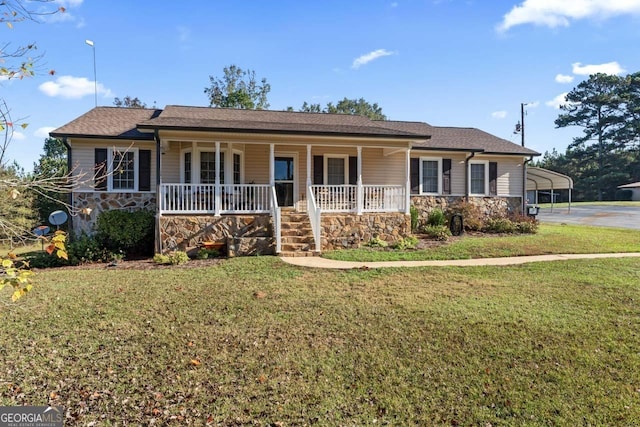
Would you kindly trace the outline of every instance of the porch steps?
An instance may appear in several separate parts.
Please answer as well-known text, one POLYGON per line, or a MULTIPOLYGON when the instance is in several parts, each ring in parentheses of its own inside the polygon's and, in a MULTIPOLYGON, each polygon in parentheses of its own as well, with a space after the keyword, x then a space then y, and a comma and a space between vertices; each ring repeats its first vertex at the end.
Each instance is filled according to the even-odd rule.
POLYGON ((305 213, 300 213, 293 210, 288 210, 282 209, 281 214, 281 249, 280 256, 299 257, 312 256, 319 255, 313 249, 315 248, 313 234, 308 215, 305 213))

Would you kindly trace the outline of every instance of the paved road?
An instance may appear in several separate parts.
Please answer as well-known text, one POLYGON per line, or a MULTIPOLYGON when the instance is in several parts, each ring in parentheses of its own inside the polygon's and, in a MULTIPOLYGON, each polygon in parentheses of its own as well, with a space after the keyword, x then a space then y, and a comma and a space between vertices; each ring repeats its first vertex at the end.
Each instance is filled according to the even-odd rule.
POLYGON ((541 208, 538 218, 541 222, 601 226, 618 227, 634 229, 640 229, 640 207, 634 206, 621 206, 592 205, 588 206, 572 206, 570 214, 566 208, 554 208, 552 213, 550 208, 541 208))

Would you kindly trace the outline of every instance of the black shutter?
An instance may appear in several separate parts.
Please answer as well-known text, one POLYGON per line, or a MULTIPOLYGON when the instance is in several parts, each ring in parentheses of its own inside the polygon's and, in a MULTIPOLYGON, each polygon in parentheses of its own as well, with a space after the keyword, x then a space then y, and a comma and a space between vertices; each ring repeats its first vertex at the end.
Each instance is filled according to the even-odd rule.
POLYGON ((353 156, 349 156, 349 184, 352 185, 356 185, 357 183, 357 157, 353 156))
POLYGON ((138 191, 151 191, 151 150, 139 150, 139 156, 138 179, 138 191))
POLYGON ((411 194, 419 194, 419 187, 420 183, 419 181, 420 171, 419 173, 420 162, 419 158, 410 158, 410 178, 411 194))
POLYGON ((107 167, 107 148, 95 148, 94 160, 95 164, 94 169, 95 191, 107 191, 107 181, 106 177, 107 167))
POLYGON ((451 194, 451 173, 452 159, 442 159, 442 188, 443 194, 451 194))
POLYGON ((321 155, 319 156, 313 156, 313 184, 318 185, 323 185, 324 165, 324 159, 321 155))
POLYGON ((489 194, 492 195, 497 195, 497 162, 490 162, 489 165, 489 194))

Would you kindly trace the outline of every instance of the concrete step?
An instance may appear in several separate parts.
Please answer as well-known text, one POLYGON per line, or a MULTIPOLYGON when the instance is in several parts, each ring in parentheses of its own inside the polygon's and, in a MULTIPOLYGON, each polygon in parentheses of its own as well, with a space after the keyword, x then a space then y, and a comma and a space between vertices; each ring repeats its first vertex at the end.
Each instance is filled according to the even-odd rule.
POLYGON ((312 236, 313 233, 311 228, 297 227, 299 228, 281 228, 281 235, 282 237, 286 237, 291 236, 291 237, 300 236, 312 236))
POLYGON ((282 242, 281 245, 281 251, 285 252, 289 251, 293 252, 310 251, 312 247, 311 243, 288 243, 282 242))
POLYGON ((317 256, 321 255, 317 252, 313 251, 281 251, 278 255, 282 257, 306 257, 317 256))

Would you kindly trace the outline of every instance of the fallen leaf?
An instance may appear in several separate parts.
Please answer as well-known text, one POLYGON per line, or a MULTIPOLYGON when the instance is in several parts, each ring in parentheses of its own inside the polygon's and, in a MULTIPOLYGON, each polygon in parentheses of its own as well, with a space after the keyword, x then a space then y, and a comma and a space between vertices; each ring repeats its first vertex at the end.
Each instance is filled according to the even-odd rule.
POLYGON ((197 359, 192 359, 191 362, 191 364, 195 366, 198 366, 202 363, 197 359))

